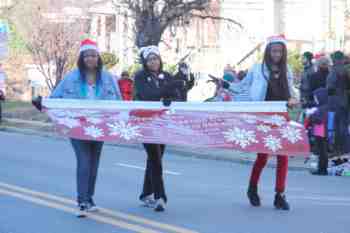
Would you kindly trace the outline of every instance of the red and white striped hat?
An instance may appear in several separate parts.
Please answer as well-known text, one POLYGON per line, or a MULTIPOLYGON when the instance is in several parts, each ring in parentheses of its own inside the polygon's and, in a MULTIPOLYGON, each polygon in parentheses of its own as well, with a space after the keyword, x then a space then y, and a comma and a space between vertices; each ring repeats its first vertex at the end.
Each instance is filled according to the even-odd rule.
POLYGON ((276 35, 268 37, 267 40, 267 45, 273 44, 276 43, 281 43, 285 45, 287 45, 287 41, 285 35, 281 34, 280 35, 276 35))
POLYGON ((86 39, 81 42, 81 43, 79 52, 81 53, 87 50, 94 50, 99 53, 99 48, 98 50, 97 44, 96 42, 89 39, 86 39))

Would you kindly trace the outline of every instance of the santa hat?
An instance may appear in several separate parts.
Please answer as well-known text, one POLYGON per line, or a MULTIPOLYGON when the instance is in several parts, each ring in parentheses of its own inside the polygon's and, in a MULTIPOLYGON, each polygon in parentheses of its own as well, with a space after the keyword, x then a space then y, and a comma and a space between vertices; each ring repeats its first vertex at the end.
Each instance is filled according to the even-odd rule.
POLYGON ((267 45, 270 45, 276 43, 281 43, 285 45, 287 45, 287 41, 285 37, 285 35, 281 34, 280 35, 276 35, 268 37, 267 40, 267 45))
POLYGON ((94 51, 99 52, 99 50, 97 46, 97 43, 96 42, 89 39, 86 39, 81 42, 80 50, 79 52, 81 53, 87 50, 96 50, 94 51))
POLYGON ((144 47, 140 49, 140 56, 145 60, 147 59, 150 54, 154 54, 158 56, 160 56, 160 52, 158 47, 153 45, 145 47, 144 47))
POLYGON ((314 55, 314 59, 317 60, 321 58, 326 56, 326 54, 324 53, 317 53, 314 55))

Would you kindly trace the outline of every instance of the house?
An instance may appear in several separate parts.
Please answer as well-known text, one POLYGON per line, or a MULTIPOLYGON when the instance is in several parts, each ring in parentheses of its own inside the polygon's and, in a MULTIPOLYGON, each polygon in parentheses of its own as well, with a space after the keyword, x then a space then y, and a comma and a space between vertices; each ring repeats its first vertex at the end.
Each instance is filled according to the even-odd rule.
MULTIPOLYGON (((227 63, 234 64, 241 60, 242 56, 249 53, 256 55, 259 50, 259 44, 264 42, 267 37, 274 34, 284 34, 289 42, 287 47, 303 51, 308 50, 316 52, 330 52, 335 50, 344 48, 345 24, 345 10, 350 1, 342 0, 242 0, 227 0, 222 2, 221 7, 221 15, 224 17, 232 17, 243 25, 243 30, 239 31, 234 31, 227 29, 226 25, 223 21, 220 34, 222 35, 220 42, 220 52, 223 57, 223 61, 227 63), (250 52, 256 48, 254 53, 250 52)), ((257 56, 248 56, 242 64, 247 67, 256 60, 257 56)))
MULTIPOLYGON (((187 22, 183 21, 174 27, 170 27, 163 35, 162 42, 160 46, 163 55, 168 63, 175 64, 182 58, 191 52, 190 60, 193 64, 193 68, 197 70, 205 70, 213 67, 209 64, 212 64, 209 53, 216 54, 217 52, 218 37, 217 22, 210 20, 204 20, 196 18, 187 22)), ((116 54, 120 60, 120 68, 127 67, 135 62, 135 54, 137 50, 134 43, 133 24, 133 20, 130 16, 129 10, 123 6, 116 7, 110 0, 100 0, 93 3, 89 9, 89 14, 91 18, 91 29, 90 33, 97 41, 101 50, 111 52, 116 54)), ((217 0, 212 2, 212 11, 219 15, 219 1, 217 0)))
POLYGON ((132 20, 129 16, 130 15, 128 9, 124 7, 117 8, 112 2, 111 0, 94 1, 89 8, 88 11, 91 21, 90 35, 97 41, 99 48, 102 52, 110 52, 116 54, 119 60, 119 67, 124 68, 134 63, 134 52, 135 48, 133 39, 132 20))

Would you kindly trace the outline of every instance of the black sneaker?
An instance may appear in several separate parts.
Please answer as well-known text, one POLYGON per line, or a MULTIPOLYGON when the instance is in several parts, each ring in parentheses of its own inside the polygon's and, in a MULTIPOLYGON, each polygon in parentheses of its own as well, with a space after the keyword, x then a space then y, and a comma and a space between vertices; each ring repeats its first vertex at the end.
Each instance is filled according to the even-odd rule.
POLYGON ((78 206, 78 210, 76 214, 78 218, 82 218, 86 217, 88 210, 89 203, 79 203, 78 206))
POLYGON ((261 203, 260 198, 257 192, 257 186, 252 186, 250 185, 248 189, 247 195, 251 205, 255 207, 257 207, 261 206, 261 203))
POLYGON ((274 201, 274 205, 276 209, 283 210, 290 210, 290 208, 289 204, 286 199, 286 196, 284 194, 280 193, 276 193, 274 201))
POLYGON ((156 202, 154 210, 157 212, 161 212, 165 211, 165 205, 166 205, 164 200, 161 198, 157 200, 156 201, 156 202))

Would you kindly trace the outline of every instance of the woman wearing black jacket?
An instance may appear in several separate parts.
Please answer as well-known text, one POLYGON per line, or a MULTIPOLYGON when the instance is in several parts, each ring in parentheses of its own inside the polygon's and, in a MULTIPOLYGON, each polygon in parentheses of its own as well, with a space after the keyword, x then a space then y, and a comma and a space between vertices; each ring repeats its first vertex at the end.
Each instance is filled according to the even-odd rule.
MULTIPOLYGON (((162 63, 159 51, 156 46, 150 46, 142 49, 140 54, 143 65, 143 69, 138 72, 135 76, 135 100, 146 101, 163 101, 163 103, 170 103, 171 100, 176 100, 176 90, 184 87, 184 81, 180 81, 174 80, 171 74, 163 71, 162 67, 162 63)), ((165 191, 163 179, 162 159, 166 145, 158 144, 154 144, 144 143, 144 147, 147 153, 147 162, 142 193, 139 198, 147 207, 154 207, 154 211, 164 211, 167 198, 165 191)))

